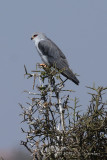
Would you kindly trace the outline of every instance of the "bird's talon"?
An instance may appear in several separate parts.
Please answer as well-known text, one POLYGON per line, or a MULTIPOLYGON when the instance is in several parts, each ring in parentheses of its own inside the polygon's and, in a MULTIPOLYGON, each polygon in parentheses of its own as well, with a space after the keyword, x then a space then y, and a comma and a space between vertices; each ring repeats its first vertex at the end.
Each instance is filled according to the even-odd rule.
POLYGON ((48 67, 44 64, 39 64, 39 66, 41 66, 45 68, 48 67))

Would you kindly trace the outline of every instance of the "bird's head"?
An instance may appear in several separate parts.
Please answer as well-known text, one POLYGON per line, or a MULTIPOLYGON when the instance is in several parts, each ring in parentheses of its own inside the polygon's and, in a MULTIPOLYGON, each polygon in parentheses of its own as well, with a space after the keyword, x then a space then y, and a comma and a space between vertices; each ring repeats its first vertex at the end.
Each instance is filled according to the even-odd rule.
POLYGON ((32 34, 31 40, 34 40, 38 35, 36 32, 33 36, 32 34))
POLYGON ((41 40, 46 38, 45 34, 37 32, 33 34, 31 38, 31 40, 37 41, 35 40, 40 39, 41 39, 41 40))

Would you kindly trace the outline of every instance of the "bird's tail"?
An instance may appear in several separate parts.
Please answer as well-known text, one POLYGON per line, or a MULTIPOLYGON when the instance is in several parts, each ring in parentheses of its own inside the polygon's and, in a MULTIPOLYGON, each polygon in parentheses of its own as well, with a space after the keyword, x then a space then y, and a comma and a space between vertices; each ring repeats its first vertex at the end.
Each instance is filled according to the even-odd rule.
POLYGON ((79 85, 79 81, 74 74, 71 69, 67 68, 69 69, 63 71, 62 74, 67 78, 71 80, 77 85, 79 85))

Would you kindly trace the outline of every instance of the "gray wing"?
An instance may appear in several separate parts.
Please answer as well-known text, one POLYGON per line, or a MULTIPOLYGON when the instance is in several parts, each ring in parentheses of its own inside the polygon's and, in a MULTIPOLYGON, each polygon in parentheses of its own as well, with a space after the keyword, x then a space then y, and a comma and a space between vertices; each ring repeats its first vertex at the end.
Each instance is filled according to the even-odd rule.
POLYGON ((50 65, 51 66, 56 65, 57 69, 59 69, 68 68, 69 66, 65 56, 62 52, 56 45, 55 43, 48 39, 47 40, 43 40, 39 42, 38 46, 44 57, 45 56, 46 56, 50 65))
POLYGON ((59 70, 63 70, 64 68, 64 71, 62 73, 64 76, 71 80, 76 84, 78 85, 79 83, 79 81, 73 73, 71 69, 69 67, 67 60, 65 56, 62 52, 57 46, 56 44, 49 39, 45 39, 47 40, 43 40, 39 42, 38 46, 43 55, 42 56, 43 61, 45 62, 46 58, 47 60, 49 65, 52 66, 57 66, 55 67, 59 70), (44 60, 43 58, 44 56, 44 60))

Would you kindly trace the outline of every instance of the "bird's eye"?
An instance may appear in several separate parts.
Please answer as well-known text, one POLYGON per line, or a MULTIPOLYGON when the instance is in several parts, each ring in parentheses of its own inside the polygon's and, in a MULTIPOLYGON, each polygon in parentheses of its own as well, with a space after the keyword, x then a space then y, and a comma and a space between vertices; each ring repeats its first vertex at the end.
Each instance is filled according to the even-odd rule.
POLYGON ((38 35, 36 34, 33 36, 36 37, 38 35))

